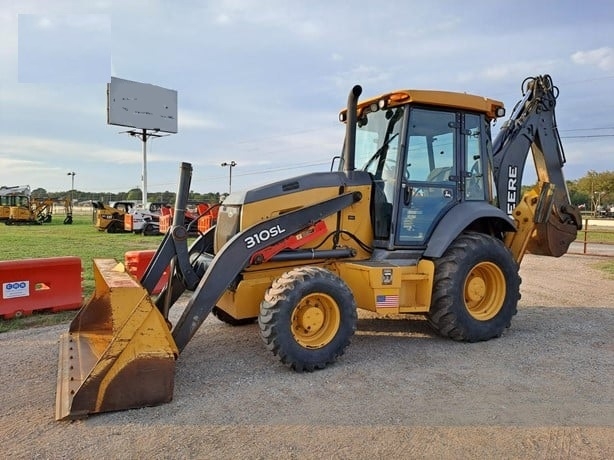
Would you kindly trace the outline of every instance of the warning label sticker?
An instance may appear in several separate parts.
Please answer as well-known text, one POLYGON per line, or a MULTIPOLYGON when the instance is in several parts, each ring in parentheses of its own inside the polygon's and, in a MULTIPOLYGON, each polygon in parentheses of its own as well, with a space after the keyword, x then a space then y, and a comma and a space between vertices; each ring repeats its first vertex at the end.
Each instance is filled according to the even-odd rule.
POLYGON ((20 297, 25 297, 29 296, 29 281, 12 281, 14 282, 3 283, 2 287, 3 295, 3 299, 15 298, 20 297))

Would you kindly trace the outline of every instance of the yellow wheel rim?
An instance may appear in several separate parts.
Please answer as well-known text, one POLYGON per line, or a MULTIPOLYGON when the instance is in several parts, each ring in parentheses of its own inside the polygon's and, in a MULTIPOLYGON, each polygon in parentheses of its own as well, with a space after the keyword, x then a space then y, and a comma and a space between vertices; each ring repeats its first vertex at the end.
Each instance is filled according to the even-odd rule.
POLYGON ((314 349, 323 347, 332 341, 339 329, 341 319, 339 309, 334 299, 328 295, 320 293, 314 293, 304 297, 294 311, 291 320, 291 328, 294 338, 301 346, 314 349))
POLYGON ((501 309, 506 295, 506 287, 505 276, 499 267, 495 264, 491 262, 483 262, 476 265, 470 272, 465 280, 464 291, 465 304, 467 309, 471 316, 477 320, 484 321, 489 320, 496 316, 501 309))

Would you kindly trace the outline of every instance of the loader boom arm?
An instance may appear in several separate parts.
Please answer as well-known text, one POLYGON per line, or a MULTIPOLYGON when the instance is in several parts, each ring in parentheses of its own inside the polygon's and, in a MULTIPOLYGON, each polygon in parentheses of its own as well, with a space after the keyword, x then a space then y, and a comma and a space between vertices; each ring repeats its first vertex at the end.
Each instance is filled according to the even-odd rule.
POLYGON ((283 214, 275 218, 263 221, 235 235, 217 254, 208 268, 190 299, 180 319, 174 328, 172 334, 179 351, 182 351, 230 284, 249 264, 252 256, 265 247, 273 245, 281 241, 290 235, 309 227, 322 219, 351 205, 361 199, 360 193, 350 192, 316 204, 283 214), (274 228, 277 229, 276 235, 268 239, 265 244, 248 247, 245 238, 274 228))
POLYGON ((182 351, 231 283, 250 263, 254 255, 266 248, 275 245, 289 236, 308 228, 320 220, 345 208, 360 200, 362 195, 357 192, 342 193, 335 197, 258 223, 238 233, 226 243, 211 261, 203 275, 197 274, 189 257, 205 251, 212 241, 213 229, 203 235, 188 250, 187 243, 187 231, 184 226, 184 213, 190 188, 192 165, 182 162, 173 225, 158 248, 141 281, 142 285, 150 294, 164 271, 171 264, 173 274, 171 282, 158 298, 156 305, 166 320, 171 307, 185 290, 194 291, 181 317, 173 329, 173 337, 180 352, 182 351), (264 244, 247 245, 248 238, 266 231, 271 236, 264 244))

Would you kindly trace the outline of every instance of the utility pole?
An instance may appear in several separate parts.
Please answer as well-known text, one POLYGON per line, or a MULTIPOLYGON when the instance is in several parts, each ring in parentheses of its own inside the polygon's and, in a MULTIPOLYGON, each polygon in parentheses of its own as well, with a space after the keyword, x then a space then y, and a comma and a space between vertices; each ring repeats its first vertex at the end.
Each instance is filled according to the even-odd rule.
POLYGON ((229 168, 229 194, 231 193, 232 185, 232 168, 236 166, 237 164, 234 160, 230 162, 225 162, 221 163, 221 166, 224 167, 228 166, 229 168))
POLYGON ((71 205, 73 201, 74 183, 74 177, 76 174, 73 170, 72 172, 68 172, 67 175, 71 176, 71 184, 70 197, 71 205))
POLYGON ((74 171, 72 171, 67 173, 68 176, 71 176, 71 186, 69 202, 66 207, 66 215, 65 219, 63 223, 66 224, 72 224, 73 220, 72 212, 74 199, 73 197, 74 189, 74 178, 76 174, 74 171))

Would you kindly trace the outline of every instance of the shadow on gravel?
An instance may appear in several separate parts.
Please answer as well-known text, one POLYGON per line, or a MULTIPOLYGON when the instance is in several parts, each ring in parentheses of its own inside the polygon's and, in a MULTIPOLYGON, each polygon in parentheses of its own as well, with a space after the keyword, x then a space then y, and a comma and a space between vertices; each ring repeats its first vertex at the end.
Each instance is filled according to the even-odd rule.
POLYGON ((418 334, 431 335, 435 337, 439 337, 437 333, 428 323, 425 319, 409 319, 402 317, 396 318, 369 318, 359 319, 357 323, 357 333, 363 332, 394 333, 403 333, 410 334, 414 333, 418 334))

